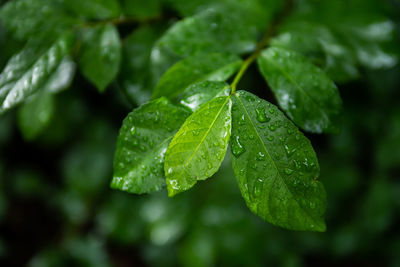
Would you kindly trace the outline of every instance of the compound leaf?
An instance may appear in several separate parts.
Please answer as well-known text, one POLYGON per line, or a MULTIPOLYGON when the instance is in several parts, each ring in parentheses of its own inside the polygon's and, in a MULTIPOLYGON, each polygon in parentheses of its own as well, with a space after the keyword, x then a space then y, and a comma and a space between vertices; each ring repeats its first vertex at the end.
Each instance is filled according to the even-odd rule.
POLYGON ((85 29, 83 32, 83 43, 80 55, 79 62, 82 72, 86 78, 96 86, 100 92, 104 91, 107 86, 112 82, 118 73, 120 67, 121 55, 121 45, 118 32, 114 25, 110 24, 97 27, 93 29, 85 29))
POLYGON ((162 76, 153 93, 153 99, 164 95, 170 99, 173 99, 183 92, 186 88, 195 83, 207 80, 214 81, 225 81, 239 68, 242 62, 240 58, 234 55, 213 53, 205 55, 189 57, 175 64, 162 76))
POLYGON ((264 50, 258 60, 258 64, 262 73, 275 95, 280 106, 295 123, 306 131, 317 133, 337 133, 339 130, 340 118, 342 107, 342 102, 337 87, 322 70, 310 63, 307 59, 296 52, 277 47, 274 47, 264 50))
POLYGON ((322 184, 316 179, 319 175, 319 165, 314 151, 310 142, 298 129, 277 107, 245 91, 239 91, 233 97, 231 150, 233 155, 232 160, 233 167, 242 195, 251 211, 272 224, 289 229, 296 230, 325 231, 325 225, 323 217, 326 207, 326 194, 322 184))
POLYGON ((170 141, 179 128, 183 123, 190 113, 186 108, 177 106, 171 103, 165 98, 160 98, 147 103, 132 111, 125 119, 119 133, 114 161, 114 176, 110 187, 133 193, 148 193, 160 190, 165 186, 164 171, 164 155, 170 141))
POLYGON ((202 105, 200 109, 193 113, 185 122, 171 142, 166 153, 165 164, 165 170, 167 183, 167 187, 169 196, 173 196, 194 186, 198 180, 204 180, 212 176, 219 168, 225 156, 231 132, 231 109, 232 103, 229 96, 220 96, 202 105))

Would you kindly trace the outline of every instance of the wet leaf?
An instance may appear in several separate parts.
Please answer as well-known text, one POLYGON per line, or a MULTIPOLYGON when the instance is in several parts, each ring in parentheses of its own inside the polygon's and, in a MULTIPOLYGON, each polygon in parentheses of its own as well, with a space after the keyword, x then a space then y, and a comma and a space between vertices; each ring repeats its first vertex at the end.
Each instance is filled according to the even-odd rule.
POLYGON ((325 231, 326 227, 323 218, 326 207, 326 194, 322 184, 317 179, 319 175, 319 165, 314 151, 310 142, 284 114, 273 105, 245 91, 239 91, 233 97, 231 150, 233 155, 232 160, 233 167, 242 195, 251 211, 265 220, 275 225, 294 230, 325 231), (265 115, 260 117, 260 112, 265 115))
POLYGON ((276 47, 265 49, 258 60, 258 64, 262 73, 275 95, 280 106, 293 121, 304 130, 315 133, 337 133, 340 128, 340 118, 342 107, 342 101, 336 86, 323 71, 310 63, 307 59, 296 52, 276 47))
POLYGON ((165 172, 167 180, 167 187, 169 196, 173 196, 179 193, 187 190, 194 186, 200 180, 204 180, 212 176, 219 168, 225 156, 231 132, 231 99, 227 96, 221 96, 210 101, 205 104, 188 118, 173 139, 170 144, 166 153, 165 166, 165 172))
POLYGON ((167 149, 169 142, 190 113, 186 108, 177 106, 171 103, 165 98, 160 98, 145 104, 131 112, 125 119, 121 128, 117 142, 117 148, 114 160, 114 176, 110 187, 133 193, 148 193, 160 190, 165 186, 164 173, 164 155, 167 149))
MULTIPOLYGON (((54 73, 59 71, 60 64, 64 64, 65 63, 64 59, 68 56, 72 41, 71 35, 65 34, 50 46, 45 46, 34 44, 29 45, 10 59, 0 76, 0 114, 25 100, 26 98, 35 93, 43 86, 47 83, 54 73)), ((70 75, 70 71, 68 68, 66 75, 70 75)))
POLYGON ((183 92, 187 88, 192 84, 207 80, 212 81, 225 81, 241 66, 241 59, 238 57, 233 55, 212 53, 212 54, 190 57, 183 60, 177 63, 168 70, 162 77, 153 92, 153 99, 164 95, 170 99, 173 99, 183 92))
POLYGON ((226 95, 224 96, 229 96, 231 90, 228 84, 224 82, 204 81, 205 82, 196 83, 187 88, 184 92, 180 103, 185 106, 192 110, 193 112, 200 108, 201 105, 211 100, 216 97, 226 95))

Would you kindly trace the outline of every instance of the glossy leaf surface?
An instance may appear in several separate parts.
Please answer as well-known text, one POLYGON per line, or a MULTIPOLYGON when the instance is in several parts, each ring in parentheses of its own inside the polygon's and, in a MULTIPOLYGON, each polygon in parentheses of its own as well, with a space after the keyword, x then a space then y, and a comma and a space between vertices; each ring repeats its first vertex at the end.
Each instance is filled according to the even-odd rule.
POLYGON ((258 36, 267 24, 271 15, 257 4, 247 10, 247 3, 257 1, 241 1, 233 5, 228 3, 219 5, 215 3, 209 6, 210 3, 202 3, 203 8, 200 13, 187 17, 170 27, 153 48, 152 57, 153 72, 157 74, 157 77, 162 74, 171 66, 180 59, 200 54, 215 53, 213 52, 222 53, 241 54, 252 51, 256 46, 258 36))
POLYGON ((278 108, 250 93, 243 91, 239 91, 233 97, 231 150, 233 155, 232 160, 233 168, 242 194, 250 210, 265 220, 275 225, 294 230, 326 231, 323 217, 326 207, 326 194, 322 184, 317 179, 319 175, 319 165, 314 151, 310 142, 297 128, 278 108))
POLYGON ((20 103, 25 99, 39 90, 41 86, 45 85, 52 76, 53 73, 57 71, 64 58, 68 56, 72 41, 71 35, 65 35, 50 46, 45 48, 39 47, 36 45, 29 45, 18 54, 17 54, 10 59, 0 76, 0 113, 11 108, 20 103))
POLYGON ((207 81, 202 82, 198 83, 192 85, 185 90, 183 94, 182 99, 180 103, 185 106, 192 110, 193 112, 197 110, 203 104, 211 100, 216 97, 221 96, 229 96, 230 92, 230 87, 227 83, 223 82, 207 81))
POLYGON ((231 109, 232 103, 229 96, 220 96, 206 103, 188 118, 173 139, 170 144, 166 153, 165 164, 165 171, 167 182, 168 195, 173 196, 179 193, 187 190, 194 186, 200 180, 204 180, 212 176, 219 168, 225 156, 231 132, 231 109))
POLYGON ((271 45, 274 46, 283 47, 301 53, 326 72, 334 81, 341 82, 345 82, 357 78, 359 74, 357 67, 357 60, 352 50, 336 37, 330 29, 326 26, 321 24, 308 22, 299 22, 300 18, 294 17, 280 29, 280 34, 271 40, 271 45))
POLYGON ((153 92, 153 99, 161 96, 165 96, 172 99, 178 96, 188 87, 192 84, 207 80, 212 81, 225 81, 240 67, 241 61, 239 57, 232 55, 212 53, 212 54, 190 57, 183 60, 177 63, 166 72, 162 77, 153 92))
POLYGON ((335 133, 339 131, 340 127, 340 116, 342 108, 342 102, 337 87, 322 70, 310 63, 307 59, 296 52, 276 47, 265 49, 258 60, 258 64, 262 73, 275 95, 280 106, 293 121, 304 130, 315 133, 335 133))
POLYGON ((183 123, 190 113, 186 108, 177 106, 171 103, 165 98, 160 98, 145 104, 136 109, 129 114, 124 121, 118 137, 117 146, 114 161, 114 176, 110 187, 133 193, 148 193, 160 190, 165 186, 164 171, 164 155, 169 143, 179 128, 183 123))
POLYGON ((37 39, 42 38, 48 39, 53 39, 67 30, 78 24, 81 21, 67 12, 57 1, 43 0, 19 0, 17 1, 9 1, 1 7, 0 14, 0 19, 4 26, 8 29, 19 39, 27 40, 29 37, 33 37, 37 39))
POLYGON ((100 91, 104 91, 107 86, 113 81, 119 71, 121 58, 121 45, 117 29, 112 24, 109 24, 92 29, 87 29, 83 31, 83 42, 82 49, 80 54, 79 63, 84 76, 96 86, 100 91))

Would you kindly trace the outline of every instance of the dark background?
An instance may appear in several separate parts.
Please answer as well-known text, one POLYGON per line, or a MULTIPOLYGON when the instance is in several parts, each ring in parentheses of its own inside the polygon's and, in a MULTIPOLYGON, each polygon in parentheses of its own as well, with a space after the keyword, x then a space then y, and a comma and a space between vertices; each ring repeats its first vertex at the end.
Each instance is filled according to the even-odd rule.
MULTIPOLYGON (((338 135, 308 135, 319 158, 321 169, 320 178, 328 192, 328 207, 326 218, 328 230, 324 233, 297 232, 280 229, 262 221, 247 209, 236 184, 228 155, 221 169, 213 178, 199 184, 189 191, 169 200, 165 191, 150 195, 133 195, 109 189, 112 173, 113 156, 118 130, 125 116, 133 107, 114 83, 103 95, 78 74, 69 89, 56 96, 56 114, 44 132, 35 141, 25 142, 16 123, 17 111, 12 111, 0 117, 0 266, 9 266, 214 266, 400 266, 400 145, 400 70, 397 66, 390 69, 372 71, 362 68, 360 80, 338 85, 344 102, 344 115, 342 132, 338 135)), ((252 66, 238 86, 275 103, 256 67, 252 66)), ((20 45, 2 30, 1 66, 20 45)), ((395 20, 399 29, 398 4, 389 15, 395 20)), ((172 18, 177 15, 167 9, 167 16, 172 18)), ((121 34, 125 35, 126 27, 121 26, 121 34)))

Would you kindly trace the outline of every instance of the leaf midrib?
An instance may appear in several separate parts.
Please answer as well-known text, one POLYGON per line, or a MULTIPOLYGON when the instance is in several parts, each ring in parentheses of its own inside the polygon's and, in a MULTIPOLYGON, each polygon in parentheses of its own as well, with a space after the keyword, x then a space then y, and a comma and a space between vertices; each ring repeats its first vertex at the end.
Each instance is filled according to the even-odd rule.
MULTIPOLYGON (((179 180, 182 176, 184 172, 184 171, 193 158, 197 153, 200 147, 201 146, 208 135, 213 127, 217 119, 220 115, 226 104, 230 98, 227 96, 225 101, 224 102, 210 125, 210 126, 197 146, 188 160, 187 159, 183 165, 182 172, 181 170, 179 177, 178 175, 179 180)), ((197 182, 197 178, 196 176, 196 180, 197 182)), ((175 189, 174 190, 175 192, 175 189)))
POLYGON ((278 168, 264 143, 251 118, 239 96, 236 94, 237 99, 239 100, 242 106, 244 111, 245 111, 246 115, 251 123, 252 128, 259 140, 266 153, 267 153, 280 177, 287 190, 290 194, 298 206, 311 218, 315 221, 318 222, 318 220, 315 220, 314 216, 311 216, 308 212, 308 211, 303 208, 298 201, 295 196, 291 191, 286 183, 286 182, 278 168))

